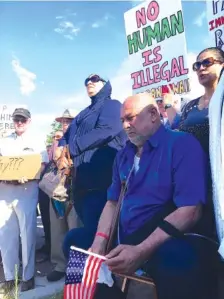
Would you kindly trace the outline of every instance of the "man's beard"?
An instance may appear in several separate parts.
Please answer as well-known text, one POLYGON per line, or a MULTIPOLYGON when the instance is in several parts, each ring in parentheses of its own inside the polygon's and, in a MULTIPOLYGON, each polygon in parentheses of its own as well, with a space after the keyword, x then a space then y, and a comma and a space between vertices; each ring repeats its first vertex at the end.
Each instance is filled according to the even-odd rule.
POLYGON ((143 145, 147 139, 146 137, 141 135, 138 135, 133 138, 131 138, 129 137, 130 142, 134 144, 135 146, 139 147, 143 146, 143 145))

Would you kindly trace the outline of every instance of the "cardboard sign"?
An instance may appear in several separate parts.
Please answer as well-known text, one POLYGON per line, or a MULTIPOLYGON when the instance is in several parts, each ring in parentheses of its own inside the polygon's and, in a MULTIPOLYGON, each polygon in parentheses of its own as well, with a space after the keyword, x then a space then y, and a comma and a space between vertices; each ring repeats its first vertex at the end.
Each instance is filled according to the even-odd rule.
POLYGON ((35 179, 39 179, 40 177, 41 163, 41 155, 36 154, 35 155, 31 155, 9 156, 0 156, 0 180, 18 180, 22 178, 23 177, 25 177, 30 180, 35 179))
POLYGON ((167 1, 161 0, 155 1, 146 1, 128 11, 124 14, 126 33, 131 70, 130 77, 132 81, 132 88, 134 94, 141 92, 150 92, 156 98, 161 97, 163 86, 169 86, 173 90, 175 94, 184 94, 190 92, 189 71, 187 64, 187 54, 185 32, 181 0, 171 0, 167 1))
POLYGON ((220 49, 224 50, 224 0, 207 0, 207 8, 208 28, 211 39, 211 46, 220 48, 220 49))

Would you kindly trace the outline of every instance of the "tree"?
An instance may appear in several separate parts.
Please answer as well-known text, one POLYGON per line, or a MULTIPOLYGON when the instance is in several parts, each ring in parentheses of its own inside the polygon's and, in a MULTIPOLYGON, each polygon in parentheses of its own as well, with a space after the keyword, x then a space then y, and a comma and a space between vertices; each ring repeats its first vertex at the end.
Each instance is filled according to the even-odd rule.
POLYGON ((51 124, 51 128, 52 128, 50 133, 47 135, 47 139, 46 141, 47 145, 51 145, 53 141, 53 137, 56 131, 61 130, 62 128, 62 127, 61 123, 60 123, 56 121, 55 121, 51 124))

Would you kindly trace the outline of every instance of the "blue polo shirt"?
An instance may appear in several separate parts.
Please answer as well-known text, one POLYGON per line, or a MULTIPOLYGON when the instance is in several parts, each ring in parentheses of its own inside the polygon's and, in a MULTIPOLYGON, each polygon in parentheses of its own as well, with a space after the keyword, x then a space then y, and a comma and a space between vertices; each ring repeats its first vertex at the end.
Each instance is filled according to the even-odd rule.
MULTIPOLYGON (((163 209, 167 202, 172 200, 177 208, 187 206, 195 206, 200 203, 205 204, 207 199, 207 169, 208 165, 207 158, 198 141, 191 135, 187 133, 174 131, 168 129, 161 125, 157 132, 145 143, 139 164, 139 168, 137 172, 133 172, 129 180, 128 189, 124 198, 121 210, 120 219, 120 225, 122 236, 128 235, 135 231, 152 218, 155 214, 163 209)), ((126 180, 133 166, 136 151, 136 147, 132 143, 128 142, 126 146, 117 155, 114 163, 112 183, 108 190, 108 200, 118 200, 121 188, 121 182, 126 180)))

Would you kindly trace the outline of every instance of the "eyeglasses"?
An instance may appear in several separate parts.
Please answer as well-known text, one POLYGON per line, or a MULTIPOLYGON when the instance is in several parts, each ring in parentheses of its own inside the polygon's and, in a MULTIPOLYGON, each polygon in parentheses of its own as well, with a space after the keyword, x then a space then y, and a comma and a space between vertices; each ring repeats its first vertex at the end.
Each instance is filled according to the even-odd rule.
POLYGON ((100 81, 105 82, 107 82, 99 76, 98 75, 94 75, 91 77, 86 79, 84 83, 86 87, 88 84, 90 80, 92 83, 96 83, 100 81))
POLYGON ((214 59, 213 57, 210 57, 203 60, 199 61, 198 61, 193 64, 193 71, 198 71, 201 67, 202 65, 205 68, 207 68, 217 63, 219 64, 223 63, 222 61, 214 59))
POLYGON ((13 117, 13 121, 16 123, 20 123, 18 122, 22 123, 26 123, 27 121, 27 119, 23 117, 15 117, 14 119, 13 117))

